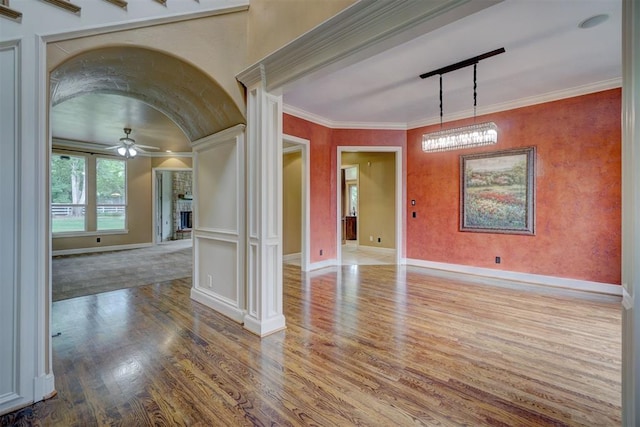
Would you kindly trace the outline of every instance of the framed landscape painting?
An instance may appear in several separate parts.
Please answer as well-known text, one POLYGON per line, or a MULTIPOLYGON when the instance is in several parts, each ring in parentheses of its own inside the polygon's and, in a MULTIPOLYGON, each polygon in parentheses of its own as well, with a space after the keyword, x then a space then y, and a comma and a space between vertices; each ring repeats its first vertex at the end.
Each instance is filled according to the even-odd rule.
POLYGON ((535 207, 534 201, 535 187, 535 146, 526 148, 460 156, 460 181, 461 185, 460 222, 460 231, 521 234, 534 235, 535 207))

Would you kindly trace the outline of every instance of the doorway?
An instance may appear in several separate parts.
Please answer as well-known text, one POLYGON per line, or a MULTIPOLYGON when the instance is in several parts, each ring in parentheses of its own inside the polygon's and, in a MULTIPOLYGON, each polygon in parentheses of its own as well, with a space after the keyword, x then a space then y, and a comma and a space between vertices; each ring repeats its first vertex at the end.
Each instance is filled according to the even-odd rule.
POLYGON ((337 265, 376 264, 401 264, 403 252, 403 226, 402 147, 343 146, 337 149, 337 187, 336 191, 337 207, 337 265))
POLYGON ((283 261, 290 264, 299 265, 302 271, 309 271, 310 267, 309 246, 310 224, 309 214, 310 210, 310 194, 309 185, 310 181, 309 170, 309 140, 289 135, 283 135, 283 201, 282 205, 283 215, 283 261))
POLYGON ((193 176, 191 169, 167 169, 153 168, 154 182, 153 190, 154 208, 154 244, 176 240, 191 239, 193 211, 193 176))

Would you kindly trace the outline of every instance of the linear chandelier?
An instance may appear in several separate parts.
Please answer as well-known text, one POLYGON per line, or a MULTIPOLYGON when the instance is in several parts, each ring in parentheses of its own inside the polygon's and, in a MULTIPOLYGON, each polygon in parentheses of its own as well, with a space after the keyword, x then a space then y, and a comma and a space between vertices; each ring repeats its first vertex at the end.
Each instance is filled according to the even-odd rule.
MULTIPOLYGON (((498 129, 495 123, 491 122, 485 122, 487 123, 475 124, 423 134, 422 143, 422 150, 425 152, 436 152, 489 145, 497 143, 498 129)), ((440 106, 440 125, 442 129, 443 113, 443 100, 442 75, 449 72, 472 65, 474 66, 473 79, 474 115, 475 120, 477 104, 477 65, 480 60, 494 56, 505 52, 504 47, 490 52, 420 75, 422 79, 438 74, 440 78, 440 90, 439 94, 440 106)))

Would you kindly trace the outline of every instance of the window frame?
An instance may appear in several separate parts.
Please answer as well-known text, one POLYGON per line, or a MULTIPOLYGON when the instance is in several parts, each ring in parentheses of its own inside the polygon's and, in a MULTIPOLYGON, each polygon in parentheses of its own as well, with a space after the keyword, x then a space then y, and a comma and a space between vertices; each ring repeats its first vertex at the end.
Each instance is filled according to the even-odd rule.
MULTIPOLYGON (((125 220, 123 229, 116 229, 98 230, 97 218, 98 213, 97 194, 97 158, 103 158, 113 160, 119 160, 118 157, 105 155, 94 155, 90 153, 81 152, 70 150, 53 148, 51 152, 51 157, 58 156, 64 156, 83 157, 85 160, 85 205, 79 205, 84 207, 84 231, 53 231, 53 208, 61 206, 75 206, 72 204, 53 204, 52 199, 51 177, 52 169, 49 170, 49 215, 50 233, 52 238, 85 237, 111 235, 123 235, 129 233, 128 226, 128 221, 129 217, 128 212, 128 162, 124 161, 125 169, 125 181, 124 185, 125 193, 125 220), (91 219, 94 221, 88 221, 91 211, 95 216, 91 219), (89 224, 93 224, 92 228, 89 224)), ((48 167, 52 168, 51 160, 48 167)))
POLYGON ((108 233, 111 234, 123 234, 128 232, 128 221, 129 217, 128 212, 128 164, 126 160, 110 156, 95 156, 95 184, 94 188, 95 206, 95 211, 96 219, 95 224, 97 233, 102 234, 108 233), (124 166, 124 204, 100 204, 98 201, 98 190, 97 186, 98 174, 98 161, 102 159, 122 162, 124 166), (119 229, 108 229, 100 230, 98 221, 99 217, 98 211, 101 206, 118 207, 124 208, 124 221, 123 228, 119 229))

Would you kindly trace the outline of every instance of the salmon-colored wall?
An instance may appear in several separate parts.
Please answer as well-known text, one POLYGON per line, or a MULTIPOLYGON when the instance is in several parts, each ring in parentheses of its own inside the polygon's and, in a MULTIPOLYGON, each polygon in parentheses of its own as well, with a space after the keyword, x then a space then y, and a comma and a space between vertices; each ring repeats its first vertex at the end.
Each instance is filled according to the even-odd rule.
MULTIPOLYGON (((404 159, 403 196, 406 206, 404 221, 406 258, 616 284, 621 283, 621 93, 619 88, 598 93, 477 117, 477 121, 493 121, 499 126, 499 141, 497 145, 483 148, 426 154, 421 151, 421 134, 439 128, 435 126, 412 129, 408 131, 333 129, 285 114, 283 122, 285 133, 310 140, 311 210, 311 263, 336 258, 336 189, 337 147, 369 145, 403 146, 404 159), (495 151, 536 145, 536 219, 535 236, 464 232, 459 232, 459 160, 461 154, 495 151), (501 256, 501 264, 495 264, 495 256, 501 256), (416 207, 409 204, 412 199, 416 199, 416 207)), ((470 119, 445 124, 452 127, 472 123, 470 119)))
MULTIPOLYGON (((621 279, 621 91, 617 89, 478 117, 478 122, 494 121, 499 129, 498 145, 483 148, 437 153, 423 153, 420 146, 422 134, 438 127, 413 129, 407 132, 407 258, 618 284, 621 279), (459 232, 459 155, 528 146, 536 146, 535 236, 529 236, 466 232, 459 232), (416 199, 416 207, 408 206, 411 199, 416 199), (495 256, 501 256, 501 264, 495 264, 495 256), (411 211, 416 211, 418 218, 411 218, 411 211)), ((469 120, 446 124, 452 127, 468 124, 469 120)))
POLYGON ((312 263, 336 258, 336 235, 335 230, 336 226, 335 217, 336 213, 335 188, 335 178, 332 169, 331 129, 284 113, 283 120, 283 133, 309 140, 310 185, 310 259, 312 263), (324 252, 320 256, 320 250, 324 252))
POLYGON ((406 132, 399 130, 369 130, 333 129, 284 113, 283 120, 283 132, 288 135, 296 136, 310 141, 309 147, 310 155, 310 226, 311 230, 310 243, 310 259, 312 263, 319 262, 336 258, 337 237, 336 233, 337 221, 337 146, 361 146, 365 145, 388 146, 403 146, 406 138, 406 132), (323 255, 319 255, 322 248, 323 255))

